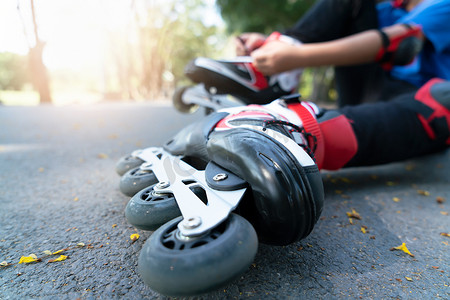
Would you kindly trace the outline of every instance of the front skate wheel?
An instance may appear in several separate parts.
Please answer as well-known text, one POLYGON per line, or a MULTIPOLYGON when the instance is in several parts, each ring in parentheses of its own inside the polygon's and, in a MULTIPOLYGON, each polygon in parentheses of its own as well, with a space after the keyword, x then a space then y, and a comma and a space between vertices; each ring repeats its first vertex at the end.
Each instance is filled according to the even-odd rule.
POLYGON ((256 233, 250 223, 240 216, 232 213, 225 221, 205 234, 197 237, 182 236, 177 226, 182 220, 182 216, 167 223, 154 232, 144 245, 139 257, 138 268, 141 276, 146 284, 159 293, 171 296, 186 296, 195 295, 211 291, 226 284, 247 270, 253 261, 257 251, 258 242, 256 233))
POLYGON ((129 223, 139 229, 154 231, 167 222, 181 215, 181 214, 173 194, 169 193, 161 194, 163 193, 156 193, 154 190, 155 185, 145 188, 132 197, 126 207, 125 214, 129 223))
POLYGON ((139 158, 132 155, 128 155, 121 158, 120 158, 116 165, 116 172, 121 176, 123 175, 130 170, 139 166, 144 162, 143 160, 139 158))
POLYGON ((120 189, 122 193, 126 195, 131 197, 141 190, 158 182, 157 178, 153 172, 148 170, 143 170, 138 167, 133 169, 132 169, 125 173, 122 177, 120 181, 120 189))
POLYGON ((194 104, 187 104, 184 102, 182 98, 184 93, 188 87, 189 86, 183 86, 176 89, 172 98, 172 101, 175 108, 179 111, 183 113, 193 113, 197 111, 199 107, 198 105, 194 104))

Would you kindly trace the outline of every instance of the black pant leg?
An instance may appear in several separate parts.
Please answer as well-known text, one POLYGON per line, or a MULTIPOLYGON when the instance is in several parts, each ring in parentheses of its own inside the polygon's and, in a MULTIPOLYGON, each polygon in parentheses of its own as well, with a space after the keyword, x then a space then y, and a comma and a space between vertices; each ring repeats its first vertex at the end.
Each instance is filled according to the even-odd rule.
POLYGON ((356 154, 344 167, 377 165, 391 162, 404 160, 423 155, 440 151, 448 147, 446 141, 449 137, 449 132, 447 126, 437 126, 435 129, 438 138, 432 140, 428 135, 418 116, 418 112, 417 105, 423 105, 414 99, 415 93, 409 93, 389 102, 383 102, 346 107, 338 110, 350 120, 358 142, 358 149, 356 154))

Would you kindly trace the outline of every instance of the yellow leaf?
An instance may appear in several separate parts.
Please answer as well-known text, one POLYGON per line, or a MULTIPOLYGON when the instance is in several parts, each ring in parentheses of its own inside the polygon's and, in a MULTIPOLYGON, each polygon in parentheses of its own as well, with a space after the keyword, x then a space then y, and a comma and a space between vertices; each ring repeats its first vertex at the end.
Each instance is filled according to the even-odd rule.
POLYGON ((410 252, 406 246, 406 244, 405 243, 401 243, 403 244, 397 247, 394 247, 390 249, 391 251, 396 250, 400 250, 406 253, 412 257, 414 257, 414 255, 410 252))
POLYGON ((397 197, 393 197, 392 201, 393 200, 395 202, 399 202, 400 200, 401 199, 397 197))
POLYGON ((450 237, 450 234, 448 233, 443 232, 439 234, 442 236, 450 237))
POLYGON ((430 192, 425 190, 417 190, 417 193, 420 195, 426 196, 430 196, 430 192))
POLYGON ((361 227, 361 232, 365 234, 367 233, 365 232, 367 232, 365 227, 361 227))
POLYGON ((357 212, 353 209, 352 208, 352 212, 348 212, 346 213, 349 218, 352 218, 360 220, 362 219, 358 212, 357 212))
POLYGON ((135 234, 131 234, 130 237, 130 238, 133 242, 137 240, 138 238, 139 240, 140 235, 136 233, 135 234))
POLYGON ((83 247, 86 245, 84 243, 80 242, 81 243, 77 243, 77 247, 83 247))
POLYGON ((443 211, 440 212, 440 213, 445 216, 448 216, 449 214, 449 212, 443 211))
POLYGON ((54 255, 59 254, 67 250, 67 248, 63 249, 61 249, 57 251, 52 253, 54 255))
POLYGON ((351 180, 345 177, 342 177, 340 178, 342 182, 349 183, 351 183, 351 180))
POLYGON ((43 253, 47 255, 52 255, 52 252, 48 250, 43 251, 43 253))
POLYGON ((29 257, 30 257, 37 260, 37 256, 34 254, 30 254, 29 257))
POLYGON ((113 224, 112 227, 113 228, 117 227, 117 224, 113 224))
POLYGON ((50 263, 51 262, 57 262, 66 260, 68 257, 69 256, 62 255, 61 254, 58 258, 47 261, 50 263))
POLYGON ((79 201, 79 199, 80 198, 76 197, 72 200, 76 202, 77 201, 79 201))
POLYGON ((3 266, 8 266, 9 264, 5 261, 1 262, 0 261, 0 266, 5 267, 3 266))
POLYGON ((22 256, 19 261, 19 264, 24 264, 38 261, 38 259, 30 256, 22 256))
POLYGON ((107 159, 108 157, 108 155, 104 153, 99 153, 97 157, 101 159, 107 159))
POLYGON ((409 281, 413 281, 412 278, 408 277, 405 276, 405 279, 409 281))

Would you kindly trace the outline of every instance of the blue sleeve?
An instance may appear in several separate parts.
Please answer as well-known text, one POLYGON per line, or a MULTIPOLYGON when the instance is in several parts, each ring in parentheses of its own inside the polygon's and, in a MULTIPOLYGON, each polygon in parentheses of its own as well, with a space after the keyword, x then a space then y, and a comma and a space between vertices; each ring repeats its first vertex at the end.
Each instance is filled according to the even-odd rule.
POLYGON ((425 0, 408 14, 399 19, 397 23, 414 23, 422 26, 423 32, 427 39, 431 42, 438 53, 450 52, 450 0, 425 0))
POLYGON ((378 3, 376 7, 377 8, 378 22, 378 27, 381 28, 387 27, 392 25, 396 23, 402 17, 408 13, 403 9, 398 8, 394 8, 391 2, 392 1, 384 1, 379 3, 378 3))

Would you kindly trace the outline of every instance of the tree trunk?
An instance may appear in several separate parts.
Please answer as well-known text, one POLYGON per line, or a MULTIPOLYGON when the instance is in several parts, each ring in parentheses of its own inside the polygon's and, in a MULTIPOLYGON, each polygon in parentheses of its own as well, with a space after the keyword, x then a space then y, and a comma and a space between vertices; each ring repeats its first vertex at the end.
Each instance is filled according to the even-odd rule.
POLYGON ((32 79, 33 84, 35 88, 38 92, 40 96, 40 103, 51 103, 52 101, 50 89, 49 77, 45 65, 44 65, 42 56, 45 45, 45 43, 40 40, 38 33, 36 17, 35 13, 34 0, 30 0, 31 2, 32 19, 33 23, 35 40, 35 47, 30 47, 29 54, 29 60, 32 79))

